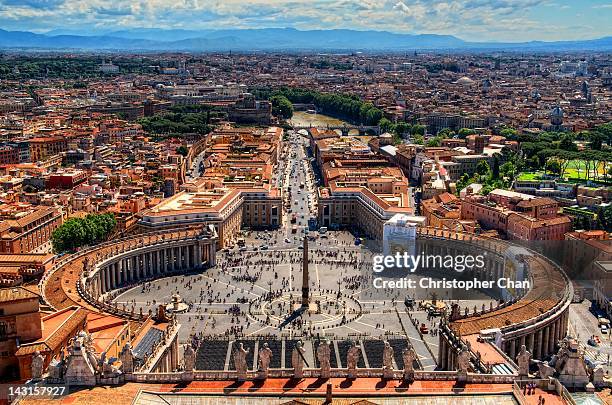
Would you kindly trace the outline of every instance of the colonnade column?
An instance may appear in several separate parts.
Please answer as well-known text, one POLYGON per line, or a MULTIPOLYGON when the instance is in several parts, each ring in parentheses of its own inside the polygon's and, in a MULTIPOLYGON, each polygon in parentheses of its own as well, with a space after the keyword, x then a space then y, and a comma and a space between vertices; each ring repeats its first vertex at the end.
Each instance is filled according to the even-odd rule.
POLYGON ((550 330, 549 335, 549 346, 548 351, 549 353, 553 353, 555 346, 556 340, 555 335, 556 337, 556 321, 549 326, 550 330))
POLYGON ((202 267, 202 247, 200 243, 199 242, 194 245, 195 253, 195 261, 197 269, 202 267))
POLYGON ((538 330, 536 333, 535 340, 534 354, 534 358, 539 359, 541 359, 542 355, 542 330, 538 330))
POLYGON ((216 264, 216 247, 214 243, 210 243, 209 246, 209 262, 211 267, 214 267, 216 264))

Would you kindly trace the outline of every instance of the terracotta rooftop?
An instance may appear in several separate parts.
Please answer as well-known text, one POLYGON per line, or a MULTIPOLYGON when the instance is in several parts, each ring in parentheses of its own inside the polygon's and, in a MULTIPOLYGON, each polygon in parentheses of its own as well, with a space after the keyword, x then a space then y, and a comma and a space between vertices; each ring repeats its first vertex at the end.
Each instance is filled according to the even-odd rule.
POLYGON ((525 258, 532 276, 532 285, 527 294, 514 304, 480 315, 473 316, 455 321, 450 326, 464 336, 478 333, 482 330, 487 329, 502 328, 534 318, 551 309, 564 298, 566 281, 560 270, 554 267, 544 259, 536 256, 530 256, 525 258))
POLYGON ((21 300, 26 300, 36 298, 37 300, 40 296, 22 287, 12 287, 10 288, 6 288, 0 289, 0 303, 12 303, 21 300))

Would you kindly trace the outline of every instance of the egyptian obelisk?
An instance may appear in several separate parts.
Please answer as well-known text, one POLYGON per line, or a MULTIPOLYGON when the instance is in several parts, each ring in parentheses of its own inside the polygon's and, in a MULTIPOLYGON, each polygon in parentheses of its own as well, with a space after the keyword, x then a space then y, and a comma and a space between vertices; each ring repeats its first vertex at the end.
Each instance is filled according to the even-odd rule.
POLYGON ((302 308, 308 308, 309 304, 309 282, 308 259, 308 238, 305 236, 303 240, 303 267, 302 271, 303 275, 302 284, 302 308))

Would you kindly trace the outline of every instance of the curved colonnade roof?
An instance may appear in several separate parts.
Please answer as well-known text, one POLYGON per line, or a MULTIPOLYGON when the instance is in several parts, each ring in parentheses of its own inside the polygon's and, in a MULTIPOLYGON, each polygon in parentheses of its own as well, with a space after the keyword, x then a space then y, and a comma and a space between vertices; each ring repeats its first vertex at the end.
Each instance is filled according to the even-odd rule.
POLYGON ((59 310, 75 305, 80 306, 93 311, 99 311, 80 296, 76 287, 83 268, 83 263, 86 257, 89 259, 89 263, 95 264, 97 255, 104 255, 115 251, 116 247, 125 245, 127 249, 133 248, 138 249, 141 239, 145 245, 155 242, 162 235, 166 238, 175 238, 183 236, 192 237, 197 235, 201 230, 201 228, 186 229, 176 230, 161 234, 159 233, 137 235, 131 238, 95 248, 81 256, 69 261, 53 272, 43 284, 45 298, 48 304, 59 310))
MULTIPOLYGON (((569 283, 562 270, 540 255, 534 254, 530 256, 523 256, 523 260, 527 267, 531 280, 531 289, 515 303, 480 315, 473 315, 451 322, 451 328, 463 336, 479 333, 482 330, 498 328, 502 329, 509 326, 528 321, 552 309, 568 297, 567 290, 569 283)), ((427 237, 435 237, 463 241, 472 241, 498 245, 495 250, 503 252, 508 249, 508 242, 486 238, 449 231, 430 228, 420 228, 419 235, 427 237)))

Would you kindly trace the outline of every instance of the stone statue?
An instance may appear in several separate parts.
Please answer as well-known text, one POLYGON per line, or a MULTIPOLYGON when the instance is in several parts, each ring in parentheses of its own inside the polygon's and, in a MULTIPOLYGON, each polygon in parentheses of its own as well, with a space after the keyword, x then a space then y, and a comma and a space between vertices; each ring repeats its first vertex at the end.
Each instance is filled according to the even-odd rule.
POLYGON ((58 383, 63 379, 64 371, 64 364, 63 360, 61 360, 53 359, 49 365, 48 367, 49 379, 50 377, 52 383, 58 383))
POLYGON ((394 350, 390 345, 391 344, 387 341, 384 342, 383 357, 383 368, 388 369, 392 369, 393 367, 393 363, 392 365, 393 360, 394 350))
POLYGON ((195 356, 196 358, 195 352, 192 347, 191 344, 187 344, 185 347, 183 356, 184 360, 184 370, 190 372, 194 370, 195 368, 195 356))
MULTIPOLYGON (((537 363, 540 379, 549 379, 547 378, 553 376, 555 372, 555 368, 551 366, 546 362, 545 361, 541 361, 537 363)), ((519 371, 520 369, 520 364, 519 366, 519 371)), ((520 375, 520 370, 519 373, 520 375)))
POLYGON ((267 343, 264 343, 262 348, 259 350, 258 357, 258 361, 260 376, 263 378, 267 378, 270 364, 273 354, 267 343))
POLYGON ((97 364, 96 366, 99 373, 104 374, 104 368, 106 360, 106 352, 102 352, 97 360, 97 364))
POLYGON ((297 341, 295 346, 292 352, 292 365, 294 372, 293 378, 300 379, 303 377, 303 370, 305 361, 304 356, 305 350, 301 341, 297 341))
POLYGON ((414 362, 417 357, 416 353, 413 347, 405 348, 402 352, 402 358, 404 363, 404 367, 403 378, 407 380, 412 380, 414 377, 414 362))
POLYGON ((86 277, 90 276, 89 275, 89 258, 90 257, 86 256, 83 261, 83 266, 82 268, 83 274, 86 277))
POLYGON ((592 381, 594 386, 600 388, 604 386, 605 386, 604 376, 605 378, 605 371, 604 369, 600 364, 593 369, 592 375, 593 375, 592 381))
POLYGON ((331 354, 330 341, 326 339, 320 343, 317 349, 317 358, 319 362, 321 370, 320 371, 320 378, 330 378, 330 368, 331 370, 330 358, 331 354))
POLYGON ((99 357, 91 345, 88 344, 86 340, 85 340, 83 344, 83 349, 86 356, 96 372, 101 373, 102 371, 102 364, 99 357))
POLYGON ((467 374, 469 368, 470 358, 470 353, 468 349, 464 346, 461 351, 457 357, 457 371, 458 371, 463 374, 467 374))
POLYGON ((100 359, 98 365, 98 371, 101 372, 104 377, 113 377, 121 373, 118 368, 111 363, 110 359, 106 360, 106 352, 104 352, 100 355, 100 359))
POLYGON ((390 345, 389 341, 385 341, 383 351, 383 378, 393 378, 393 363, 394 349, 390 345))
POLYGON ((41 355, 40 351, 35 351, 34 355, 32 359, 31 367, 32 379, 35 380, 39 380, 41 379, 44 372, 44 366, 45 356, 41 355))
POLYGON ((131 347, 131 345, 128 341, 124 346, 119 356, 122 364, 122 369, 123 373, 134 373, 134 360, 135 356, 131 347))
POLYGON ((347 353, 347 360, 348 378, 356 378, 356 372, 357 364, 359 360, 361 352, 360 348, 355 341, 353 342, 347 353))
POLYGON ((238 375, 238 380, 245 380, 247 371, 247 362, 246 357, 249 352, 249 349, 245 349, 242 342, 240 343, 238 349, 234 351, 234 365, 238 375))
POLYGON ((518 369, 519 376, 528 376, 529 372, 529 368, 531 356, 531 353, 527 350, 525 345, 521 345, 519 353, 516 359, 519 370, 518 369))

